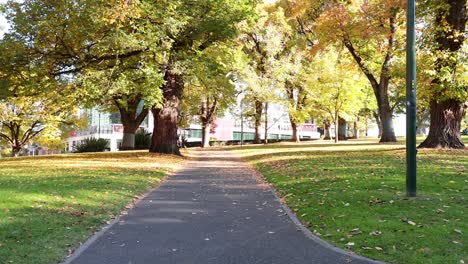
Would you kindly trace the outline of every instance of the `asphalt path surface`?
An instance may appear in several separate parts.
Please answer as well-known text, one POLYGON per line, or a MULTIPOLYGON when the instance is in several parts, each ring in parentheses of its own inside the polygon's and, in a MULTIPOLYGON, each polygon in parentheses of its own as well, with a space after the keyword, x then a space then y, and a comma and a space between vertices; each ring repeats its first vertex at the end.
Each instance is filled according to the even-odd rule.
POLYGON ((360 263, 374 263, 369 260, 332 247, 304 230, 286 207, 282 205, 269 186, 263 183, 251 167, 228 151, 199 151, 194 151, 197 157, 138 202, 129 212, 118 219, 110 226, 93 237, 64 262, 68 264, 199 264, 253 264, 360 263))

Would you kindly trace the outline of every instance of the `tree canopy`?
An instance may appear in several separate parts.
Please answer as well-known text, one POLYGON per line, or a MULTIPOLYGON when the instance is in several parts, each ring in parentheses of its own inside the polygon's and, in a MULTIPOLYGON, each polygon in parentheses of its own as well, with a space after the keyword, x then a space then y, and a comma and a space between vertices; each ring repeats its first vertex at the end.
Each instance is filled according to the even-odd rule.
MULTIPOLYGON (((11 27, 0 40, 0 98, 4 108, 2 134, 13 146, 25 145, 46 126, 58 127, 73 115, 77 107, 98 107, 119 112, 124 128, 123 149, 133 149, 137 129, 150 111, 154 117, 154 128, 150 151, 179 154, 177 142, 179 127, 183 122, 198 120, 204 130, 204 146, 209 140, 206 134, 214 120, 237 103, 238 87, 243 87, 245 115, 255 129, 255 142, 260 143, 261 126, 265 129, 265 143, 268 139, 268 104, 281 104, 287 107, 294 141, 299 141, 298 129, 308 119, 324 120, 323 128, 339 127, 338 119, 354 122, 374 118, 381 131, 381 142, 396 141, 392 117, 403 111, 404 71, 404 21, 405 1, 378 0, 326 1, 281 0, 267 5, 264 1, 234 0, 177 0, 149 1, 60 0, 54 1, 31 0, 22 2, 10 1, 0 7, 11 27), (13 141, 9 122, 20 122, 25 138, 13 141)), ((468 94, 465 31, 467 21, 466 1, 425 0, 420 3, 418 18, 418 37, 420 119, 430 119, 430 134, 422 147, 465 147, 460 139, 461 122, 464 118, 468 94)))

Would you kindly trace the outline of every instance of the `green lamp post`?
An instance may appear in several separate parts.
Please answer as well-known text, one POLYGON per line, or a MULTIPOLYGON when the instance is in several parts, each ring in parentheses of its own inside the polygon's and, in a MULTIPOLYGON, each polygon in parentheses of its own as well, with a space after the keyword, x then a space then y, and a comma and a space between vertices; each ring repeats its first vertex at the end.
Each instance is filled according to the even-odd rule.
POLYGON ((412 197, 416 197, 416 176, 417 172, 416 159, 417 152, 416 147, 416 66, 415 43, 415 0, 407 0, 407 35, 406 58, 406 72, 407 70, 406 79, 406 160, 407 164, 406 173, 406 186, 407 196, 412 197))

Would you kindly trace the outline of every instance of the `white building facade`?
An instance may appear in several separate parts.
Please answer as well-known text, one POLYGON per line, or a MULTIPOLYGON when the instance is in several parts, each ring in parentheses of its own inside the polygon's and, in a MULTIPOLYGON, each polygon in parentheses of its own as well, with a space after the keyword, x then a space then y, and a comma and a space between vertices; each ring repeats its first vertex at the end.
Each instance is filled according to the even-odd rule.
MULTIPOLYGON (((122 141, 123 135, 123 127, 121 123, 119 114, 102 112, 95 109, 81 110, 80 115, 87 114, 89 124, 86 129, 73 131, 67 140, 66 147, 66 151, 73 152, 77 145, 81 144, 86 138, 101 138, 105 139, 109 142, 108 147, 108 151, 118 151, 122 141)), ((250 141, 254 139, 255 131, 252 121, 242 117, 238 114, 226 112, 224 117, 219 118, 214 121, 210 131, 210 141, 233 142, 237 142, 241 140, 241 134, 243 131, 243 141, 250 141)), ((268 111, 268 140, 287 140, 292 138, 292 130, 287 111, 284 106, 277 104, 270 104, 268 111)), ((320 139, 320 134, 317 130, 317 126, 312 120, 302 125, 298 128, 298 134, 301 139, 320 139)), ((191 143, 201 142, 202 133, 200 124, 192 123, 189 127, 182 129, 180 133, 191 143)), ((153 132, 154 121, 151 111, 140 127, 149 133, 153 132)), ((260 130, 260 135, 261 139, 265 139, 265 124, 263 121, 260 130)))

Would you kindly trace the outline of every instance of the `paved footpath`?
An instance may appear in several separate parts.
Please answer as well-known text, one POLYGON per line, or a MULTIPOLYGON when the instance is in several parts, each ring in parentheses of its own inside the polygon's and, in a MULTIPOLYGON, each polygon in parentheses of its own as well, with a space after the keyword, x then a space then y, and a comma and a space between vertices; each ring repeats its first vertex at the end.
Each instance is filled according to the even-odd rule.
POLYGON ((336 249, 310 235, 293 222, 286 209, 278 200, 269 187, 258 180, 255 173, 247 164, 226 151, 195 151, 198 157, 172 176, 138 203, 114 224, 92 238, 73 254, 65 263, 74 264, 242 264, 261 264, 352 263, 372 263, 372 261, 336 249))

